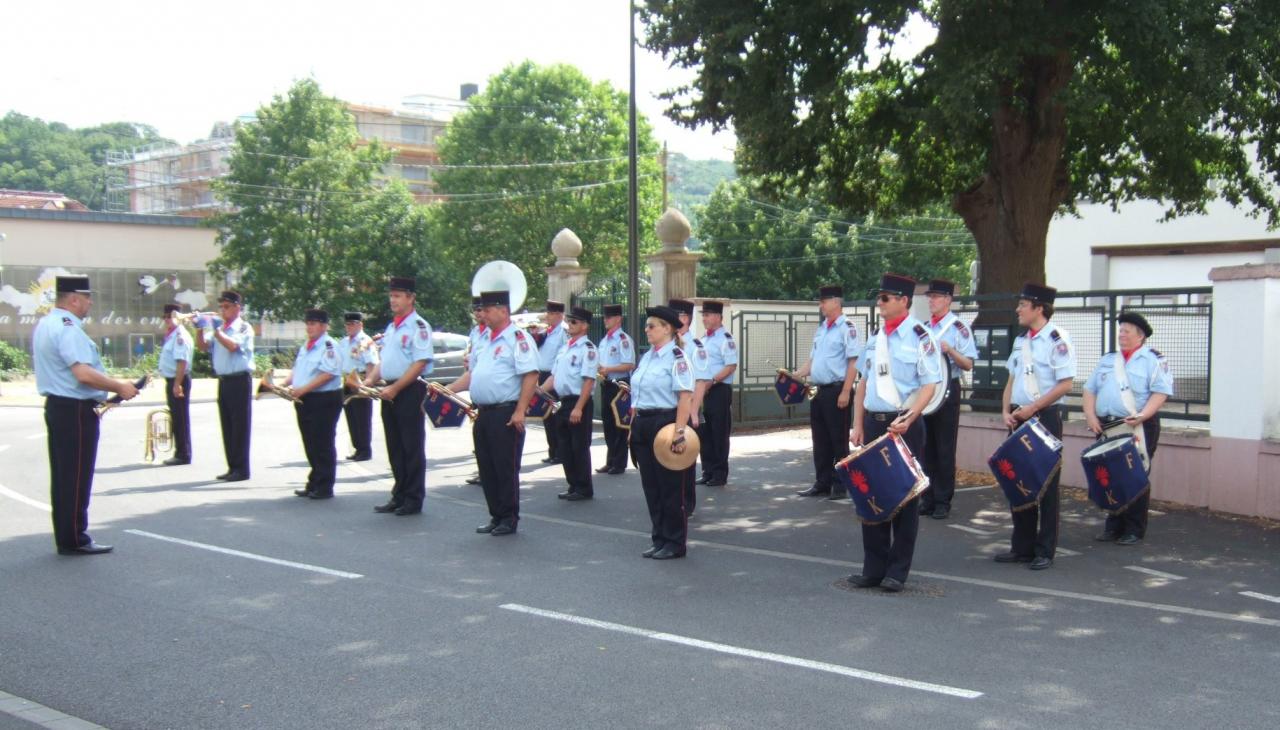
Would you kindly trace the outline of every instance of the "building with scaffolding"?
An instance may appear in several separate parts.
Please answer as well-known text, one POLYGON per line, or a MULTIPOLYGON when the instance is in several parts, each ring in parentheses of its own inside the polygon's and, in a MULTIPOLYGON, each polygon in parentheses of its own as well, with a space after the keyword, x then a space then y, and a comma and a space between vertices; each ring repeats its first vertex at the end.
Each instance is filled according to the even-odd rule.
MULTIPOLYGON (((136 149, 107 152, 107 207, 110 211, 203 217, 228 208, 226 203, 216 198, 210 182, 230 173, 229 161, 234 149, 234 128, 228 123, 218 122, 208 139, 185 145, 155 144, 136 149)), ((376 140, 393 150, 393 158, 382 170, 385 179, 401 179, 417 202, 426 204, 435 199, 431 170, 439 164, 438 141, 452 117, 463 105, 459 100, 422 94, 408 97, 395 106, 346 103, 362 141, 376 140)), ((463 84, 461 97, 463 101, 476 91, 475 84, 463 84)))

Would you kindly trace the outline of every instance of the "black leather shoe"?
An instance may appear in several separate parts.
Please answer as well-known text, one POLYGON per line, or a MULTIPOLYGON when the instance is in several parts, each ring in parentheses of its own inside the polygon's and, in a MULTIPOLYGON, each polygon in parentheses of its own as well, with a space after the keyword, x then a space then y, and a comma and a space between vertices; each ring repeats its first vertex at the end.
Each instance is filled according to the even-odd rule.
POLYGON ((918 514, 923 516, 924 515, 931 515, 934 510, 934 505, 927 505, 922 502, 918 508, 918 514))
POLYGON ((517 532, 516 527, 505 524, 498 524, 488 533, 493 536, 501 536, 513 534, 517 532))
POLYGON ((1021 555, 1011 551, 999 554, 993 557, 995 562, 1002 563, 1027 563, 1032 562, 1034 556, 1026 555, 1021 555))
POLYGON ((309 499, 316 500, 332 499, 334 496, 334 492, 327 492, 323 493, 317 492, 312 492, 309 499))
POLYGON ((1121 536, 1117 533, 1104 531, 1094 536, 1094 540, 1100 542, 1116 542, 1121 536))
POLYGON ((574 492, 565 497, 565 500, 570 502, 577 501, 582 501, 589 500, 593 499, 593 495, 588 495, 574 492))
POLYGON ((609 475, 619 475, 625 473, 625 467, 615 467, 609 469, 606 473, 609 475))
POLYGON ((493 523, 478 526, 475 530, 476 533, 481 534, 488 534, 492 532, 497 526, 493 523))
POLYGON ((810 497, 826 495, 830 493, 830 490, 822 490, 815 487, 811 487, 796 493, 800 496, 810 497))
POLYGON ((541 460, 541 464, 551 465, 560 464, 560 461, 554 457, 548 457, 541 460))
POLYGON ((656 546, 652 546, 641 553, 642 558, 651 558, 663 548, 656 546))
POLYGON ((190 459, 182 459, 177 457, 173 457, 163 461, 162 463, 164 466, 187 465, 191 463, 190 459))
POLYGON ((861 588, 868 588, 877 586, 881 584, 882 579, 871 578, 860 574, 853 574, 847 577, 847 582, 856 587, 861 588))
POLYGON ((297 497, 301 497, 305 498, 311 496, 311 491, 307 489, 298 489, 293 492, 297 497))
POLYGON ((595 469, 595 473, 605 474, 611 472, 611 467, 607 466, 603 466, 595 469))
POLYGON ((481 483, 481 479, 478 474, 473 476, 466 479, 465 483, 469 485, 478 485, 481 483))
POLYGON ((394 511, 394 514, 398 516, 404 516, 420 514, 422 511, 422 506, 416 506, 412 507, 407 505, 402 505, 394 511))
POLYGON ((695 480, 695 484, 703 485, 707 484, 709 480, 707 476, 704 475, 695 480))
POLYGON ((884 592, 891 593, 901 592, 904 586, 903 582, 890 577, 885 577, 881 583, 880 586, 884 592))
POLYGON ((565 491, 557 494, 558 499, 566 499, 570 497, 575 492, 569 491, 565 491))
POLYGON ((224 481, 229 482, 234 482, 245 481, 249 479, 249 475, 241 473, 237 473, 233 472, 228 474, 224 479, 224 481))
POLYGON ((713 480, 711 481, 703 482, 704 485, 710 487, 722 487, 726 486, 727 482, 726 480, 713 480))
POLYGON ((370 461, 372 457, 371 454, 363 453, 365 454, 357 453, 351 455, 347 457, 349 461, 356 462, 370 461))
POLYGON ((652 560, 666 560, 679 558, 683 558, 686 554, 684 550, 678 551, 674 550, 668 547, 664 547, 652 555, 652 560))
POLYGON ((58 554, 63 555, 73 555, 82 554, 86 555, 103 554, 111 552, 114 548, 109 545, 99 544, 92 541, 88 543, 74 548, 58 548, 58 554))
POLYGON ((373 511, 377 513, 393 513, 399 509, 401 506, 393 501, 388 501, 387 503, 373 507, 373 511))
POLYGON ((1126 534, 1115 540, 1116 545, 1130 546, 1138 544, 1143 539, 1133 534, 1126 534))
POLYGON ((1051 558, 1043 557, 1035 557, 1030 563, 1028 567, 1032 570, 1042 570, 1050 568, 1054 562, 1051 558))
POLYGON ((945 505, 938 505, 934 507, 930 516, 934 519, 939 520, 946 519, 949 515, 950 507, 945 505))
POLYGON ((215 476, 215 479, 220 480, 224 480, 228 478, 231 474, 231 472, 226 472, 215 476))
POLYGON ((826 501, 839 501, 844 500, 849 498, 848 492, 832 492, 826 497, 826 501))

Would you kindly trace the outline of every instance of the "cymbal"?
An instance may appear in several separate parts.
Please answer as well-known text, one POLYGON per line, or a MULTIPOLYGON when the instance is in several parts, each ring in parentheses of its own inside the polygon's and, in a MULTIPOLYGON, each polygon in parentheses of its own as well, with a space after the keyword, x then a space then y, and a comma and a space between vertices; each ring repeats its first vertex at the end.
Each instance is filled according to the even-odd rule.
POLYGON ((700 440, 695 430, 691 427, 687 427, 685 433, 685 448, 683 452, 678 454, 671 451, 671 444, 675 437, 676 423, 671 423, 660 429, 655 437, 653 447, 655 458, 666 468, 675 471, 682 471, 692 466, 697 460, 700 449, 700 440))

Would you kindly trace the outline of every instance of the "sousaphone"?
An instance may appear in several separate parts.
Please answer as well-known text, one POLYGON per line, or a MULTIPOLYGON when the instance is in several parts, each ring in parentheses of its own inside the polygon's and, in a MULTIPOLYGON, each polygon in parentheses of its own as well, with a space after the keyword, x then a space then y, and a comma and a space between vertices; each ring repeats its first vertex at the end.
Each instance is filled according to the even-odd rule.
POLYGON ((505 291, 509 293, 510 311, 514 313, 523 306, 527 292, 527 281, 521 270, 513 263, 501 260, 495 260, 485 264, 478 269, 471 282, 471 295, 478 296, 485 291, 505 291))

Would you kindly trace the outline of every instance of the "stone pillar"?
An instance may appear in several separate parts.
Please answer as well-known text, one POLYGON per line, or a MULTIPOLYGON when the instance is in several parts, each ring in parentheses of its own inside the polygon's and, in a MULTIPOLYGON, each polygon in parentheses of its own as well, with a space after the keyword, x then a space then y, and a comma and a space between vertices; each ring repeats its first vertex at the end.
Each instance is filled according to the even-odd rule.
POLYGON ((576 234, 568 228, 563 228, 551 241, 551 250, 556 257, 555 266, 544 269, 547 275, 547 290, 549 299, 569 304, 573 295, 582 291, 586 287, 589 270, 580 266, 577 258, 583 250, 582 242, 576 234))
POLYGON ((651 274, 650 305, 664 304, 671 298, 692 299, 696 297, 696 278, 697 264, 704 255, 700 252, 690 252, 685 246, 691 234, 691 227, 686 217, 675 208, 668 208, 656 223, 655 230, 663 245, 659 252, 647 258, 651 274))
POLYGON ((1213 268, 1208 276, 1213 283, 1213 303, 1210 392, 1211 396, 1210 432, 1212 445, 1208 507, 1234 513, 1280 518, 1280 425, 1280 334, 1280 263, 1267 263, 1213 268))

